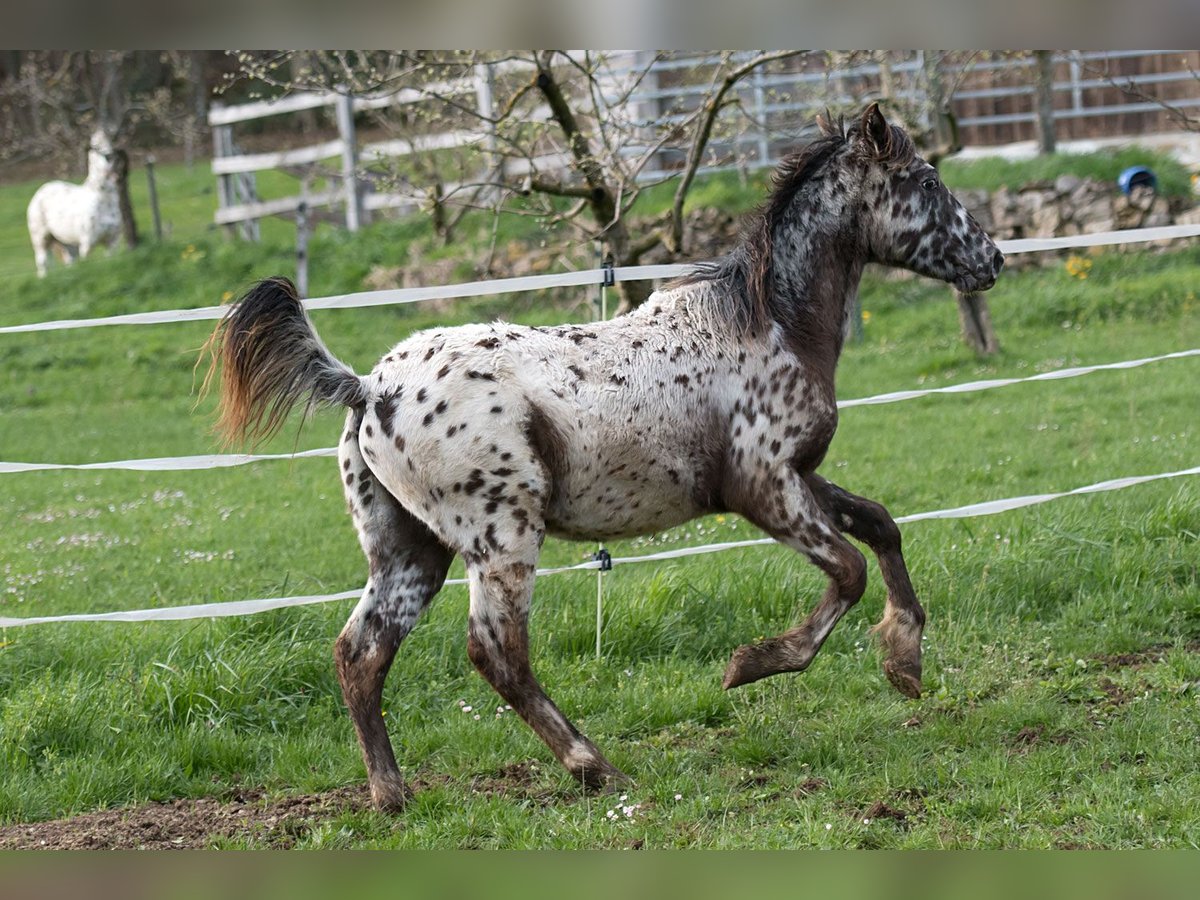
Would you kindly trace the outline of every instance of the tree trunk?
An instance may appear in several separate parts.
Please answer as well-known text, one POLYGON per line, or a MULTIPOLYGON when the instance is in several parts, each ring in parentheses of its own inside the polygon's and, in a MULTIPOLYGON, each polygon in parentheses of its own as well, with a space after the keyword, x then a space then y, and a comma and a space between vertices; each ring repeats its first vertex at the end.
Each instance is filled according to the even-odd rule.
POLYGON ((189 169, 194 165, 197 146, 202 137, 207 124, 208 93, 205 75, 205 52, 196 50, 187 51, 187 69, 192 91, 190 109, 185 127, 185 163, 189 169))
POLYGON ((966 294, 956 292, 961 329, 965 343, 980 355, 992 355, 999 351, 999 344, 992 322, 986 296, 980 293, 966 294))
POLYGON ((127 248, 132 249, 139 245, 139 236, 130 198, 128 181, 129 165, 128 155, 124 149, 115 149, 114 154, 113 167, 115 176, 119 207, 122 223, 122 232, 127 248))
MULTIPOLYGON (((616 288, 619 300, 615 314, 620 315, 630 311, 645 302, 654 291, 653 281, 641 280, 639 281, 622 281, 617 283, 616 288)), ((618 260, 613 263, 617 266, 630 265, 618 260)))
POLYGON ((1054 154, 1056 147, 1056 139, 1053 112, 1053 80, 1054 66, 1051 50, 1036 50, 1035 54, 1037 66, 1036 83, 1036 127, 1040 154, 1054 154))

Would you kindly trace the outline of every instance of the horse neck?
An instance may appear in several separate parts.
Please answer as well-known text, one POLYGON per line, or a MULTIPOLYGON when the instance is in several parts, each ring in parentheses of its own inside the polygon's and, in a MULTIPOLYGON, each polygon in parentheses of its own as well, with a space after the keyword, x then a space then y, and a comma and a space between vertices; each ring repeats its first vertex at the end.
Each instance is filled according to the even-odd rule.
POLYGON ((772 237, 772 285, 768 305, 772 318, 780 328, 785 346, 831 384, 844 341, 847 318, 853 308, 866 259, 846 215, 831 215, 827 208, 817 217, 793 216, 777 227, 772 237))
POLYGON ((96 191, 115 190, 115 186, 109 178, 112 166, 106 162, 98 165, 93 164, 89 154, 89 166, 84 185, 96 191))

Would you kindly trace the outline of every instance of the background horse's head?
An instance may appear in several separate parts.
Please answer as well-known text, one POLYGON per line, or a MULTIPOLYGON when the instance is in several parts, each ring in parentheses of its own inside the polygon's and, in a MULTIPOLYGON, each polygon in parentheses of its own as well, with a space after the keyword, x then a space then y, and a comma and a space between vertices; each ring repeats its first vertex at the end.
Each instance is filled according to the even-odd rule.
POLYGON ((111 137, 103 129, 97 128, 91 135, 88 152, 88 181, 94 183, 104 180, 112 170, 115 153, 111 137))
MULTIPOLYGON (((877 104, 872 104, 845 135, 849 157, 861 174, 861 191, 857 216, 870 261, 897 266, 953 284, 961 292, 985 291, 993 285, 1003 264, 1003 256, 991 239, 943 184, 936 169, 918 155, 912 141, 903 129, 886 121, 877 104)), ((821 128, 828 136, 836 132, 829 122, 819 118, 821 128)))

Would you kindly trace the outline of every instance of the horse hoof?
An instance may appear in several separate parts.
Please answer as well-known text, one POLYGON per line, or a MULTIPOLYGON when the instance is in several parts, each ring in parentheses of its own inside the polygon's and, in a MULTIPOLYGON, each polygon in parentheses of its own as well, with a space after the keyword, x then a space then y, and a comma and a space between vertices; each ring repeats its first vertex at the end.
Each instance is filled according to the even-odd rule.
POLYGON ((902 694, 911 699, 920 699, 922 692, 919 666, 914 672, 913 667, 887 660, 883 666, 885 674, 893 686, 902 694))
POLYGON ((728 664, 723 679, 722 686, 726 690, 757 681, 769 676, 785 672, 796 672, 803 671, 811 660, 811 654, 805 659, 794 653, 791 648, 775 637, 755 644, 741 646, 734 651, 728 664))
POLYGON ((412 793, 401 780, 390 780, 385 783, 372 784, 370 789, 373 804, 377 810, 383 813, 394 814, 402 813, 412 793))
POLYGON ((610 765, 601 770, 589 769, 574 773, 587 793, 615 793, 632 784, 632 779, 620 770, 610 765))

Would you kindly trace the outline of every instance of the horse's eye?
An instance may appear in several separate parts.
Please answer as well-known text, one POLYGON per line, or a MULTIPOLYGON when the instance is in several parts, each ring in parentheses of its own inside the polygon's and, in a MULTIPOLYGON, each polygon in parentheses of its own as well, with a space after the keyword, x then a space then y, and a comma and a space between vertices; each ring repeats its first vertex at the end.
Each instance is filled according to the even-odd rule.
POLYGON ((933 177, 928 177, 922 183, 922 188, 927 191, 931 191, 935 190, 938 184, 937 178, 933 177))

